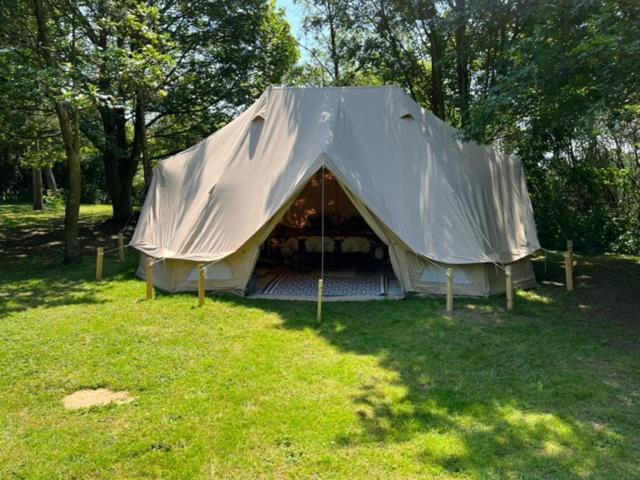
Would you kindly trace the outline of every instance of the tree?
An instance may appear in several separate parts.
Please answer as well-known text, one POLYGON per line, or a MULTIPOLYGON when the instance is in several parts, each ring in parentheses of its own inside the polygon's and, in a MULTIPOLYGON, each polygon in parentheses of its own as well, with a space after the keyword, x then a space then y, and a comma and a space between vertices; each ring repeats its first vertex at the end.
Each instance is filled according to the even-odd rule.
MULTIPOLYGON (((79 256, 78 231, 78 224, 81 190, 79 112, 78 107, 68 100, 54 97, 53 102, 60 126, 67 159, 69 182, 65 212, 65 262, 75 261, 79 256)), ((49 35, 49 20, 47 11, 42 0, 33 0, 35 17, 37 26, 37 42, 36 51, 44 62, 45 66, 52 70, 60 70, 60 66, 54 55, 49 35)))
POLYGON ((290 73, 298 58, 298 48, 282 11, 276 9, 272 3, 254 0, 244 0, 235 2, 206 2, 194 8, 189 2, 178 2, 166 12, 164 24, 175 46, 172 54, 174 66, 161 83, 166 95, 149 105, 149 149, 151 161, 180 151, 205 137, 228 122, 241 108, 249 104, 271 84, 279 84, 290 73))
POLYGON ((640 79, 636 63, 640 55, 640 3, 627 0, 583 1, 469 0, 351 0, 345 3, 317 0, 305 2, 315 7, 308 16, 317 53, 310 61, 315 64, 331 58, 339 58, 339 72, 359 71, 359 76, 339 76, 340 83, 365 82, 401 84, 411 96, 437 116, 462 129, 461 136, 484 143, 493 142, 505 150, 520 155, 526 168, 540 234, 544 246, 562 246, 566 235, 574 237, 579 247, 597 250, 609 249, 634 253, 640 252, 640 168, 639 157, 640 119, 640 79), (331 34, 336 24, 337 7, 348 4, 349 12, 345 22, 354 22, 357 35, 336 30, 353 45, 340 51, 331 34))
POLYGON ((141 0, 122 2, 98 0, 64 4, 58 12, 60 18, 70 18, 77 26, 77 42, 82 45, 77 54, 82 58, 81 67, 76 72, 95 108, 83 115, 81 126, 83 132, 102 154, 107 186, 113 206, 113 220, 119 224, 125 223, 132 215, 132 183, 141 161, 146 186, 150 181, 152 160, 180 150, 215 130, 234 110, 256 96, 268 83, 279 81, 293 65, 297 57, 295 43, 281 14, 275 11, 273 4, 254 0, 231 2, 198 2, 167 0, 150 4, 141 0))
POLYGON ((72 64, 65 61, 70 39, 66 25, 57 23, 51 21, 49 5, 42 0, 33 0, 29 2, 10 1, 3 3, 0 12, 3 20, 0 30, 0 44, 2 48, 3 71, 0 77, 3 85, 12 95, 17 105, 23 103, 35 110, 34 105, 46 105, 45 115, 53 113, 58 121, 65 150, 68 175, 68 190, 65 211, 65 261, 69 262, 78 258, 79 254, 77 231, 81 188, 80 169, 80 154, 79 113, 73 90, 74 86, 66 74, 72 64), (7 21, 10 16, 14 21, 7 21))
MULTIPOLYGON (((7 0, 3 7, 4 15, 20 16, 25 22, 6 22, 3 32, 4 56, 11 66, 2 75, 4 86, 22 98, 31 113, 43 98, 60 101, 72 121, 78 116, 79 129, 102 158, 106 189, 113 206, 113 220, 120 226, 132 217, 133 184, 141 163, 145 186, 149 183, 154 160, 184 149, 221 126, 240 108, 256 97, 271 83, 279 83, 297 61, 297 47, 282 13, 272 3, 259 0, 240 0, 236 2, 210 2, 179 0, 166 0, 151 3, 143 0, 125 0, 41 1, 34 4, 17 0, 7 0), (36 52, 29 40, 36 35, 51 42, 47 48, 39 44, 36 52), (46 16, 43 22, 36 23, 35 7, 46 16)), ((51 111, 42 113, 65 119, 64 112, 51 103, 51 111)), ((12 135, 19 122, 12 121, 12 135)))

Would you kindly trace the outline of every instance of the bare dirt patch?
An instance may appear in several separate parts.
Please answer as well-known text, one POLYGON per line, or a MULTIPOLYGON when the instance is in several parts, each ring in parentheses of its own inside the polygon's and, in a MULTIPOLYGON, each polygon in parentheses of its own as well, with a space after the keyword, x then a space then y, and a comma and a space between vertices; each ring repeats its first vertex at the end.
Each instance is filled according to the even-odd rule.
POLYGON ((64 397, 63 402, 66 409, 79 409, 107 405, 112 403, 119 404, 124 404, 132 402, 135 398, 130 395, 128 391, 118 391, 118 392, 103 388, 95 389, 80 390, 64 397))

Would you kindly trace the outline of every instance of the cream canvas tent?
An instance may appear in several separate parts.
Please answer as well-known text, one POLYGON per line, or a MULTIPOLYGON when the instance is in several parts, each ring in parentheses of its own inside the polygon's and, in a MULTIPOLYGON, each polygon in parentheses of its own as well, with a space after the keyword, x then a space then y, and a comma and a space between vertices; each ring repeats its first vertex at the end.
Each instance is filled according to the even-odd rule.
MULTIPOLYGON (((158 163, 130 246, 156 259, 154 281, 158 287, 172 292, 197 290, 197 263, 208 264, 206 289, 245 293, 263 243, 314 175, 323 167, 330 171, 358 213, 387 247, 390 263, 403 292, 445 293, 446 279, 442 266, 453 266, 455 295, 488 295, 504 291, 504 274, 498 266, 512 264, 514 285, 524 288, 536 285, 529 256, 540 248, 520 159, 500 153, 497 149, 459 140, 456 130, 419 106, 398 87, 369 88, 270 88, 250 107, 222 129, 191 148, 158 163)), ((144 276, 143 262, 137 273, 144 276)))

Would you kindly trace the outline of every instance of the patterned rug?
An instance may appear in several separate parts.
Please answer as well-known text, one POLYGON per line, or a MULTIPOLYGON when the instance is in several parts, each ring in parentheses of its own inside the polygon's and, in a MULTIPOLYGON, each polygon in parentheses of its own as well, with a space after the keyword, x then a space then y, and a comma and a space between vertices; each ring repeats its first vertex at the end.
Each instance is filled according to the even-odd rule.
MULTIPOLYGON (((377 273, 360 273, 348 276, 343 273, 325 274, 324 281, 324 297, 368 297, 385 295, 385 276, 377 273)), ((318 273, 284 272, 277 275, 265 288, 261 295, 268 295, 282 297, 314 298, 317 296, 318 278, 318 273)))

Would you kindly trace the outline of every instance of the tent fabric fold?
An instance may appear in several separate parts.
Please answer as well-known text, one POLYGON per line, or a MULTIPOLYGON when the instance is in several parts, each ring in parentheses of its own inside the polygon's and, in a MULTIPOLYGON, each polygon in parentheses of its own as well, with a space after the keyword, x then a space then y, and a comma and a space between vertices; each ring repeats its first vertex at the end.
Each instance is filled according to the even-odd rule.
POLYGON ((272 86, 251 106, 223 128, 191 148, 158 163, 131 244, 145 255, 185 262, 217 262, 231 259, 231 263, 242 264, 241 273, 225 284, 241 292, 247 285, 260 244, 309 180, 323 165, 333 173, 363 218, 384 242, 396 249, 394 270, 408 292, 419 283, 410 272, 405 256, 423 257, 446 265, 505 264, 523 260, 540 248, 522 167, 518 157, 503 154, 496 149, 460 140, 457 131, 420 107, 398 87, 285 88, 272 86))

